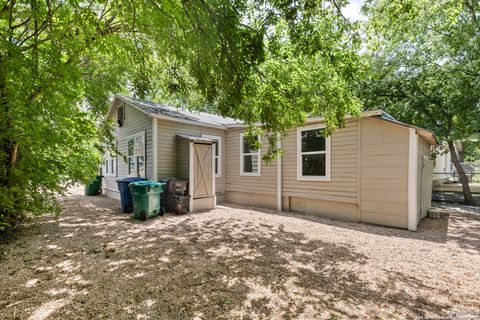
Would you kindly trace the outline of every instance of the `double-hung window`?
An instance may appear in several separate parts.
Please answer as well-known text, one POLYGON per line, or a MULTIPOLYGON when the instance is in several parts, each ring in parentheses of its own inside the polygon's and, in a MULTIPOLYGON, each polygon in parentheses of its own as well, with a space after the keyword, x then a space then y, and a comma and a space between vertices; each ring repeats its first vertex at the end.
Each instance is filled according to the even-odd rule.
POLYGON ((214 154, 215 175, 217 177, 221 177, 221 159, 222 141, 222 137, 218 136, 203 134, 202 133, 202 137, 213 140, 214 154))
POLYGON ((319 125, 314 125, 297 129, 297 180, 305 180, 330 181, 330 137, 325 137, 324 127, 319 125))
MULTIPOLYGON (((257 149, 255 145, 249 143, 248 139, 247 139, 242 132, 240 135, 240 175, 247 176, 261 176, 261 153, 260 149, 257 149)), ((260 137, 256 135, 255 140, 259 141, 260 137)))
POLYGON ((107 154, 103 163, 103 174, 106 176, 116 176, 116 158, 111 156, 112 155, 107 154))
POLYGON ((145 133, 144 132, 131 136, 127 140, 127 155, 128 175, 130 176, 145 177, 145 133))

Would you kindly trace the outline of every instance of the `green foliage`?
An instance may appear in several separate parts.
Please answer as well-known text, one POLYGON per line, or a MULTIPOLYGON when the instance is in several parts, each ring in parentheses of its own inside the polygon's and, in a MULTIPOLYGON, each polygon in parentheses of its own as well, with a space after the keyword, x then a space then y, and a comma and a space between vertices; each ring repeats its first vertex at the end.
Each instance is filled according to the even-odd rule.
MULTIPOLYGON (((451 150, 455 141, 465 141, 480 128, 480 21, 480 5, 478 1, 467 0, 463 1, 449 0, 432 1, 424 0, 380 0, 367 2, 365 9, 369 19, 367 29, 368 47, 364 57, 370 61, 370 78, 362 84, 363 101, 368 108, 383 108, 399 119, 434 131, 440 141, 447 141, 451 150)), ((467 202, 473 202, 463 170, 458 163, 455 164, 464 188, 464 194, 467 202)))
POLYGON ((434 2, 423 0, 402 0, 386 1, 369 2, 366 8, 369 19, 367 31, 369 49, 365 55, 370 61, 370 81, 365 83, 363 88, 365 104, 369 108, 384 108, 400 119, 433 130, 440 140, 454 141, 468 139, 480 126, 480 24, 477 18, 480 8, 478 2, 443 0, 434 2))
POLYGON ((463 151, 464 159, 465 162, 469 162, 476 163, 480 166, 480 140, 476 139, 471 139, 473 140, 467 140, 462 142, 463 151))
POLYGON ((72 183, 90 181, 97 173, 104 145, 112 146, 111 125, 103 120, 113 93, 132 93, 141 98, 155 98, 181 105, 187 105, 243 120, 253 126, 260 124, 263 134, 267 135, 271 147, 265 158, 272 159, 278 151, 274 149, 277 134, 303 122, 308 115, 324 116, 331 131, 341 126, 346 113, 357 114, 360 106, 351 83, 357 76, 359 39, 354 26, 338 13, 346 1, 248 1, 244 0, 176 1, 159 0, 145 1, 105 0, 77 1, 0 0, 0 230, 46 212, 59 212, 56 195, 72 183))
MULTIPOLYGON (((168 74, 162 74, 169 81, 175 81, 159 86, 180 90, 159 95, 160 99, 165 99, 222 115, 242 120, 251 126, 252 130, 261 126, 260 133, 268 138, 268 151, 263 154, 264 161, 270 161, 282 152, 276 148, 278 133, 282 134, 289 129, 302 124, 308 116, 324 116, 329 133, 344 125, 345 114, 359 115, 360 102, 356 97, 354 82, 360 78, 361 63, 358 56, 360 41, 355 25, 346 20, 339 14, 340 6, 347 3, 339 1, 335 6, 333 2, 316 1, 302 3, 272 1, 259 7, 257 2, 248 2, 244 8, 245 20, 250 21, 249 28, 254 34, 249 36, 254 51, 260 56, 250 63, 256 67, 244 71, 243 61, 239 66, 234 63, 237 59, 228 58, 228 64, 240 69, 242 84, 235 82, 226 87, 217 85, 218 80, 222 83, 230 83, 232 74, 237 79, 239 70, 234 69, 225 71, 226 79, 211 77, 195 82, 199 77, 191 74, 178 67, 178 61, 173 61, 168 74), (214 81, 207 91, 200 89, 197 84, 208 83, 214 81)), ((209 74, 224 75, 210 72, 209 74)))

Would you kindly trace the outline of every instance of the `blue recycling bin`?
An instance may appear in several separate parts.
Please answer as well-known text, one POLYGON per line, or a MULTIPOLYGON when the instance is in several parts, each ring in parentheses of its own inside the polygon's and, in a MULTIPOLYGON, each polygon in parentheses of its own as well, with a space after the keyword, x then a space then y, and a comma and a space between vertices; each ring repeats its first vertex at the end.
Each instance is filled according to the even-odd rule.
POLYGON ((120 192, 121 208, 122 212, 126 213, 130 213, 133 212, 133 201, 132 196, 130 192, 129 184, 136 181, 144 181, 148 180, 146 178, 134 177, 127 177, 129 178, 125 178, 116 180, 118 186, 119 194, 120 192))

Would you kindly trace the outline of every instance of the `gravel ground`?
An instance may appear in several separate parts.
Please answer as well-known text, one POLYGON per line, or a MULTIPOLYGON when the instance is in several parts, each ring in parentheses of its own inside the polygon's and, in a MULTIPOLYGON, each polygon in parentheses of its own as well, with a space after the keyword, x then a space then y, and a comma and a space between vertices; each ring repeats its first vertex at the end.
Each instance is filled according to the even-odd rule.
POLYGON ((59 221, 48 217, 0 240, 0 319, 329 319, 372 318, 383 319, 460 314, 480 318, 480 216, 475 209, 442 206, 437 209, 445 212, 443 219, 425 219, 417 232, 355 223, 341 222, 308 216, 230 205, 221 206, 214 211, 178 216, 168 215, 145 222, 135 221, 117 211, 117 201, 103 197, 86 197, 73 193, 62 199, 64 211, 59 221))

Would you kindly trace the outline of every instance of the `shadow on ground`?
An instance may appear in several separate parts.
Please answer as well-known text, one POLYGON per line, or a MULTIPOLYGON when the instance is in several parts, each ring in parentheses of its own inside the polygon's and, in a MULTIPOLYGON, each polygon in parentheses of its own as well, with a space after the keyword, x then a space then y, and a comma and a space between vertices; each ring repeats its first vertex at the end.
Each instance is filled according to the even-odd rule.
MULTIPOLYGON (((416 232, 391 227, 377 226, 364 223, 338 221, 307 214, 287 212, 278 212, 268 209, 256 208, 252 208, 253 210, 263 212, 270 214, 281 215, 332 226, 376 235, 426 241, 440 244, 450 242, 454 242, 462 248, 480 251, 480 207, 472 207, 460 205, 434 203, 433 208, 442 213, 440 218, 437 219, 425 218, 421 221, 416 232)), ((241 208, 241 205, 232 204, 228 204, 229 207, 241 208)))
MULTIPOLYGON (((240 318, 244 319, 273 318, 293 319, 302 316, 306 318, 330 317, 355 318, 357 314, 368 314, 372 316, 379 312, 384 316, 402 314, 442 313, 451 307, 435 301, 419 298, 410 291, 398 290, 399 286, 433 291, 432 296, 449 294, 427 286, 417 277, 396 272, 389 273, 388 279, 374 285, 363 280, 356 270, 367 262, 367 257, 356 252, 352 246, 308 239, 301 233, 287 232, 281 227, 273 227, 266 224, 256 225, 237 219, 197 219, 201 214, 180 217, 168 216, 145 222, 134 221, 116 211, 116 201, 100 197, 84 197, 74 196, 64 200, 65 214, 58 222, 50 218, 23 230, 2 247, 6 252, 0 262, 5 277, 0 280, 0 318, 11 319, 137 319, 147 318, 160 319, 223 319, 240 318)), ((407 231, 391 229, 387 234, 407 231)), ((362 231, 362 226, 357 224, 355 228, 362 231)))

